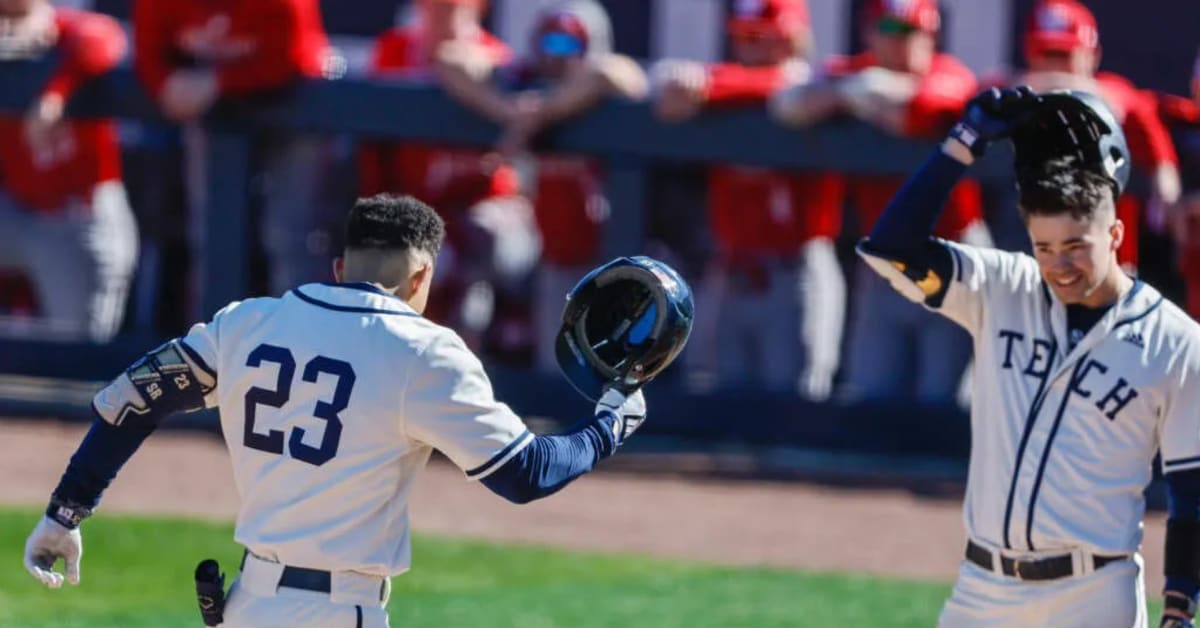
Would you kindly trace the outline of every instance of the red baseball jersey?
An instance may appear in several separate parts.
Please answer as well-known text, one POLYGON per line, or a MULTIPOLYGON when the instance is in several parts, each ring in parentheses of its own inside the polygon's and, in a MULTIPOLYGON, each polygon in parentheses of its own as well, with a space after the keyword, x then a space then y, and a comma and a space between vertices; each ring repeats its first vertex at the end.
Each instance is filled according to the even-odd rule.
POLYGON ((597 161, 580 156, 558 154, 537 157, 536 193, 533 200, 536 222, 542 238, 542 261, 564 266, 581 266, 594 264, 599 256, 603 223, 609 218, 609 205, 603 193, 603 175, 597 161))
MULTIPOLYGON (((0 184, 15 200, 36 211, 56 211, 62 209, 70 198, 90 200, 92 189, 99 183, 121 179, 120 158, 117 130, 112 119, 68 119, 58 126, 49 147, 37 151, 26 142, 21 118, 13 116, 0 117, 0 184)), ((108 16, 60 8, 55 10, 55 23, 59 32, 56 48, 61 60, 44 89, 44 93, 55 93, 67 100, 82 83, 113 68, 126 52, 127 42, 121 26, 108 16)))
MULTIPOLYGON (((948 131, 959 118, 966 103, 977 92, 977 82, 969 69, 952 56, 940 53, 935 55, 931 68, 920 80, 918 89, 907 109, 904 127, 905 136, 913 138, 936 138, 948 131)), ((906 177, 896 176, 847 175, 847 196, 857 210, 860 227, 864 232, 869 231, 902 185, 906 177)), ((934 230, 936 236, 958 240, 968 226, 982 219, 982 203, 978 183, 965 179, 954 189, 934 230)), ((849 57, 835 56, 828 61, 825 72, 832 77, 847 76, 877 65, 875 57, 870 51, 849 57)))
POLYGON ((328 44, 316 0, 138 0, 134 4, 135 59, 137 72, 152 94, 158 94, 171 71, 185 67, 210 68, 216 72, 220 93, 224 95, 241 95, 274 89, 302 76, 317 77, 321 75, 328 44))
MULTIPOLYGON (((469 205, 485 198, 515 194, 518 188, 516 175, 510 167, 491 163, 484 159, 485 151, 414 144, 399 145, 385 142, 364 142, 360 154, 360 190, 365 196, 381 192, 398 192, 411 194, 443 211, 450 211, 451 207, 469 205)), ((390 30, 376 39, 371 69, 373 76, 432 81, 428 44, 419 28, 403 27, 390 30)), ((477 42, 488 54, 492 63, 498 67, 511 59, 511 50, 501 41, 481 29, 477 42)))
MULTIPOLYGON (((1133 163, 1147 173, 1164 164, 1174 165, 1178 163, 1178 157, 1168 131, 1159 113, 1158 102, 1153 96, 1140 90, 1125 78, 1109 72, 1099 72, 1095 77, 1102 96, 1114 111, 1124 131, 1133 163)), ((1145 199, 1125 193, 1117 202, 1117 214, 1125 226, 1125 237, 1118 251, 1118 258, 1123 263, 1137 265, 1139 258, 1138 250, 1140 219, 1144 209, 1145 199)))
MULTIPOLYGON (((815 237, 836 238, 841 228, 841 209, 845 193, 844 181, 840 176, 821 172, 790 172, 732 165, 719 165, 709 169, 708 185, 709 223, 722 255, 732 263, 766 257, 795 257, 804 243, 815 237)), ((714 106, 763 104, 770 95, 781 86, 784 78, 782 66, 749 67, 732 63, 721 63, 708 66, 708 81, 705 96, 707 104, 714 106)))

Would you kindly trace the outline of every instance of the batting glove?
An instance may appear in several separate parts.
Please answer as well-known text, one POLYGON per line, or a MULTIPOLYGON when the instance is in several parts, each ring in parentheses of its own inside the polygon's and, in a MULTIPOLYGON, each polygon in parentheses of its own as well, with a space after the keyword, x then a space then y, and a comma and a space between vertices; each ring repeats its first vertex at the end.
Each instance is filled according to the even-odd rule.
POLYGON ((43 516, 26 541, 24 556, 24 564, 28 572, 36 579, 51 588, 60 588, 64 580, 64 574, 54 571, 54 566, 58 559, 63 559, 65 568, 65 580, 74 586, 80 583, 80 561, 83 550, 81 533, 78 528, 69 529, 51 518, 43 516))
POLYGON ((1009 137, 1032 113, 1038 103, 1038 97, 1029 87, 1020 87, 1001 89, 994 87, 984 91, 973 98, 966 106, 964 116, 950 133, 950 137, 962 144, 976 157, 982 156, 991 142, 1009 137))
POLYGON ((607 388, 600 399, 595 410, 596 416, 607 415, 614 419, 613 431, 618 446, 622 445, 640 426, 646 419, 646 404, 643 394, 640 389, 628 395, 622 393, 614 388, 607 388))

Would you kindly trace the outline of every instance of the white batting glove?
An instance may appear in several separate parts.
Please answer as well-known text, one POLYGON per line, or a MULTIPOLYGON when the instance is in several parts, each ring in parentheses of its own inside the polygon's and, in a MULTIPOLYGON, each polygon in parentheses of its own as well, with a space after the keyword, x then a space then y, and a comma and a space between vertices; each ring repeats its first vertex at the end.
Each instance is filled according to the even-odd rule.
POLYGON ((602 395, 596 407, 595 415, 608 414, 615 418, 613 430, 618 446, 622 445, 638 428, 646 419, 646 403, 641 389, 628 396, 613 388, 609 388, 602 395))
POLYGON ((81 533, 78 528, 69 529, 44 515, 25 542, 24 565, 32 576, 50 588, 60 588, 64 580, 64 574, 52 570, 59 557, 63 559, 65 567, 65 580, 74 586, 80 583, 80 561, 83 549, 81 533))

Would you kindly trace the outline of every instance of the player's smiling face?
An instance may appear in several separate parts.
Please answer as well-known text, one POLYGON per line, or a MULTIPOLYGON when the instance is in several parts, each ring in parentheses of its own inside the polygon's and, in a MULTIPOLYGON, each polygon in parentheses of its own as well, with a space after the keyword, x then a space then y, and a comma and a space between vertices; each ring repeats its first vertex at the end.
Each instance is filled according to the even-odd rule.
POLYGON ((1049 215, 1030 214, 1027 218, 1027 225, 1043 279, 1062 303, 1097 307, 1109 303, 1117 297, 1114 287, 1115 275, 1121 273, 1115 257, 1123 236, 1123 225, 1109 212, 1099 211, 1092 217, 1075 217, 1068 213, 1049 215))

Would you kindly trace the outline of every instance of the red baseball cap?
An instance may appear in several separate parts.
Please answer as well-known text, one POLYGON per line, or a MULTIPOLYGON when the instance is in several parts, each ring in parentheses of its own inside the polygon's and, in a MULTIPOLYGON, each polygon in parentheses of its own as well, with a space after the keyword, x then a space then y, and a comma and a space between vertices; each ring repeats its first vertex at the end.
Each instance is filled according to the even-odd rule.
POLYGON ((734 37, 779 36, 790 39, 810 27, 810 18, 806 0, 735 0, 728 24, 729 33, 734 37))
POLYGON ((913 29, 929 33, 936 33, 940 27, 940 14, 936 0, 870 0, 865 15, 868 24, 874 26, 885 20, 895 23, 905 25, 913 29))
POLYGON ((1082 4, 1073 0, 1045 0, 1036 6, 1028 21, 1025 36, 1025 45, 1027 58, 1046 51, 1055 51, 1068 52, 1079 49, 1096 49, 1099 44, 1096 21, 1092 13, 1082 4))

